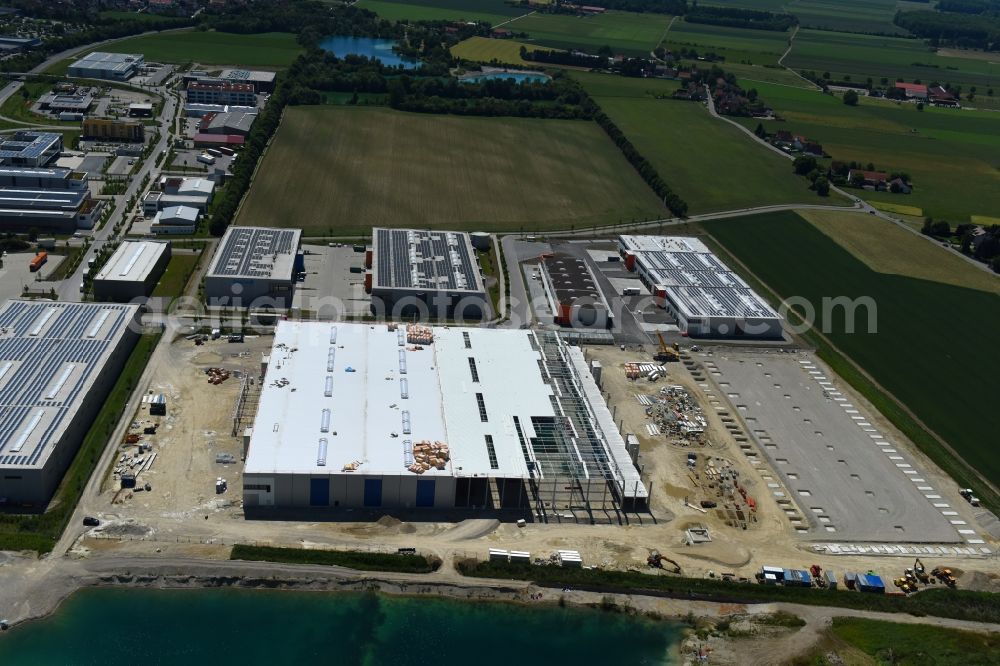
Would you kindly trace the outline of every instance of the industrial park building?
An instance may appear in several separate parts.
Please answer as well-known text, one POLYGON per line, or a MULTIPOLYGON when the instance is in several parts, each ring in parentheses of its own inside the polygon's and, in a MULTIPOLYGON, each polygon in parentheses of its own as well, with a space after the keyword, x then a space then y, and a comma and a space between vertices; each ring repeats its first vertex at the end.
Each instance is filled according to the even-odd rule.
POLYGON ((89 189, 62 189, 14 188, 0 187, 0 230, 9 231, 23 231, 35 228, 48 232, 73 233, 78 229, 93 228, 102 206, 101 202, 90 198, 89 189))
POLYGON ((612 504, 629 511, 647 509, 648 493, 579 347, 568 346, 555 331, 280 321, 261 381, 261 395, 252 432, 245 436, 244 505, 250 515, 261 507, 330 510, 334 508, 520 509, 534 512, 561 511, 563 507, 606 507, 612 504))
POLYGON ((275 72, 237 69, 225 69, 219 74, 218 79, 231 83, 242 83, 252 85, 257 93, 273 92, 275 85, 275 80, 276 76, 275 72))
POLYGON ((6 503, 42 505, 48 501, 106 399, 138 337, 139 305, 95 304, 11 300, 0 306, 0 496, 6 503))
POLYGON ((93 279, 93 293, 96 301, 128 302, 149 296, 166 268, 171 256, 171 247, 169 241, 133 240, 125 240, 93 279))
POLYGON ((490 308, 480 268, 468 233, 424 230, 373 228, 373 247, 366 253, 366 266, 371 271, 365 275, 366 290, 371 294, 373 311, 395 317, 426 313, 433 317, 453 319, 481 319, 489 316, 490 308))
POLYGON ((82 124, 82 133, 85 139, 107 139, 132 142, 142 142, 144 138, 144 126, 142 122, 134 120, 124 120, 101 118, 85 118, 82 124))
POLYGON ((214 194, 215 182, 205 178, 186 178, 174 176, 162 176, 158 182, 160 190, 148 192, 143 200, 143 210, 145 215, 152 216, 167 208, 179 206, 196 208, 200 212, 206 212, 214 194))
POLYGON ((144 56, 140 54, 129 54, 98 52, 91 52, 86 56, 72 63, 68 68, 68 76, 75 77, 125 81, 135 75, 144 64, 144 56))
POLYGON ((222 238, 205 278, 205 295, 209 305, 227 307, 271 306, 277 308, 291 308, 295 276, 302 270, 303 258, 298 250, 301 238, 301 230, 258 227, 244 227, 230 226, 222 238))
POLYGON ((6 187, 24 189, 75 190, 84 191, 88 189, 88 174, 64 168, 34 168, 0 167, 0 187, 6 187))
POLYGON ((246 106, 256 106, 256 94, 253 86, 249 84, 220 82, 216 83, 211 83, 196 81, 189 84, 187 88, 187 104, 212 104, 246 106))
POLYGON ((598 286, 594 275, 585 260, 563 253, 559 253, 546 257, 543 262, 542 282, 549 302, 549 306, 558 324, 575 328, 611 328, 613 320, 613 314, 602 291, 598 286))
POLYGON ((193 234, 196 230, 199 213, 198 209, 190 206, 170 206, 156 213, 150 227, 150 231, 155 235, 182 234, 193 234))
POLYGON ((63 148, 63 134, 26 130, 7 135, 0 136, 0 165, 29 167, 34 168, 43 167, 60 155, 63 148))
POLYGON ((628 270, 637 272, 642 281, 667 310, 676 316, 682 332, 693 337, 780 339, 783 335, 781 318, 749 285, 724 264, 698 238, 622 235, 618 240, 619 251, 628 270))

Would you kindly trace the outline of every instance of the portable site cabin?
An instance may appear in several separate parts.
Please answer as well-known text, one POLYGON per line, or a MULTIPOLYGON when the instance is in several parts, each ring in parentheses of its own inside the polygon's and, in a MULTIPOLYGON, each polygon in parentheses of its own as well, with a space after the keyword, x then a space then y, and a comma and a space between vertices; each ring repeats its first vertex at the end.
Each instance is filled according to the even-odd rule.
POLYGON ((165 395, 161 393, 155 396, 150 400, 149 411, 150 415, 166 416, 166 402, 165 395))
POLYGON ((829 570, 825 570, 824 575, 828 589, 833 590, 837 590, 838 581, 835 574, 829 570))

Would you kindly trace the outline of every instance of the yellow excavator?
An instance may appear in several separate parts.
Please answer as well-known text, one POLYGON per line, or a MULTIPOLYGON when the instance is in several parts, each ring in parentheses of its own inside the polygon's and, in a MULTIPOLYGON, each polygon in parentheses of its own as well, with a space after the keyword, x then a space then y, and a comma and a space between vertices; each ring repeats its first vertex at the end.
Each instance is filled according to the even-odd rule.
POLYGON ((656 333, 659 343, 659 349, 654 355, 654 360, 661 362, 676 362, 680 360, 679 347, 675 342, 672 346, 668 346, 661 332, 656 333))

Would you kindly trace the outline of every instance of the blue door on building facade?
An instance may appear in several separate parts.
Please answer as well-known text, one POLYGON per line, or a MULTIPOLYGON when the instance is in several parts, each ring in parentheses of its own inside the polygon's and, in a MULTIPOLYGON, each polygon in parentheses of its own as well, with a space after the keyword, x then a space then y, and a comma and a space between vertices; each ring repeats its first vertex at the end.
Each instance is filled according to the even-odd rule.
POLYGON ((364 507, 380 507, 382 503, 382 479, 365 479, 364 492, 364 507))
POLYGON ((329 478, 325 477, 321 478, 314 478, 310 479, 310 506, 329 506, 329 501, 330 489, 329 478))
POLYGON ((416 507, 434 507, 435 485, 434 479, 424 479, 422 480, 417 480, 416 493, 416 507))

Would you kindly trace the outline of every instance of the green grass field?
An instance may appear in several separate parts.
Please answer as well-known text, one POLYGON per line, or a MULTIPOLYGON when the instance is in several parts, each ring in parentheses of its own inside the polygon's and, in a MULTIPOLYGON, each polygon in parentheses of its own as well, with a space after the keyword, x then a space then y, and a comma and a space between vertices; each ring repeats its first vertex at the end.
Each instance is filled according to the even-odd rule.
POLYGON ((638 56, 647 56, 660 40, 672 17, 661 14, 643 14, 614 11, 609 11, 603 14, 585 17, 561 14, 534 14, 517 19, 505 27, 515 32, 527 32, 532 41, 545 46, 567 50, 577 48, 591 52, 606 45, 617 53, 638 56))
POLYGON ((401 113, 386 108, 326 107, 290 107, 286 113, 238 216, 237 223, 254 226, 289 225, 305 229, 306 235, 340 235, 370 233, 371 226, 406 226, 474 230, 539 230, 609 224, 624 220, 662 217, 666 210, 595 122, 447 116, 401 113))
MULTIPOLYGON (((181 64, 191 61, 205 65, 233 65, 279 69, 288 66, 302 50, 292 33, 236 34, 193 30, 189 31, 175 31, 125 39, 107 45, 101 48, 114 52, 143 53, 147 61, 181 64)), ((64 75, 73 58, 56 64, 46 72, 64 75)))
MULTIPOLYGON (((40 97, 52 91, 52 83, 28 81, 24 83, 21 90, 9 97, 0 108, 0 115, 13 120, 28 123, 57 126, 63 126, 69 128, 80 128, 80 121, 60 121, 55 118, 34 113, 31 109, 33 103, 40 97), (28 99, 24 98, 22 91, 27 91, 28 99)), ((17 124, 7 122, 6 125, 11 128, 18 128, 17 124)))
POLYGON ((733 62, 759 65, 776 64, 778 59, 787 48, 791 32, 783 32, 734 28, 677 21, 669 31, 664 46, 669 49, 694 48, 701 53, 713 52, 726 57, 726 63, 733 62))
MULTIPOLYGON (((839 98, 817 92, 767 84, 754 84, 760 94, 787 121, 783 123, 763 123, 768 131, 786 129, 819 141, 833 158, 843 161, 873 162, 880 169, 908 172, 916 185, 910 195, 849 190, 869 201, 910 206, 922 209, 923 214, 968 223, 970 215, 989 215, 1000 208, 1000 115, 994 112, 933 108, 917 111, 915 105, 863 98, 857 107, 845 106, 839 98)), ((758 121, 745 118, 744 125, 752 129, 758 121)))
POLYGON ((907 277, 876 272, 795 213, 787 212, 704 222, 703 226, 757 277, 782 297, 803 296, 817 309, 816 327, 960 454, 965 461, 993 483, 1000 483, 1000 459, 993 450, 996 430, 985 415, 993 409, 996 376, 1000 376, 1000 357, 993 353, 996 331, 1000 329, 1000 296, 993 293, 907 277), (877 306, 877 332, 869 333, 863 308, 859 312, 860 322, 855 333, 846 332, 844 310, 837 307, 827 319, 822 312, 823 297, 872 298, 877 306))
POLYGON ((151 294, 154 297, 164 297, 175 298, 183 295, 184 289, 200 258, 200 254, 178 253, 174 252, 171 257, 164 273, 151 294))
POLYGON ((819 74, 829 72, 836 77, 850 76, 854 81, 864 82, 869 76, 878 85, 883 76, 893 81, 898 77, 907 81, 920 80, 925 83, 935 81, 960 85, 966 90, 975 85, 981 94, 993 86, 1000 94, 1000 57, 990 59, 949 57, 939 55, 921 40, 803 29, 798 32, 792 51, 783 63, 795 70, 813 70, 819 74))
POLYGON ((625 134, 641 154, 649 160, 673 190, 687 202, 691 214, 783 203, 838 203, 840 199, 822 199, 808 189, 808 181, 793 174, 791 162, 758 145, 737 129, 718 119, 712 118, 701 103, 655 98, 656 94, 669 96, 677 84, 673 82, 638 79, 574 72, 585 88, 625 134))
MULTIPOLYGON (((897 8, 905 11, 910 3, 893 0, 703 0, 702 5, 709 5, 792 13, 797 17, 803 27, 820 28, 827 30, 849 31, 875 33, 905 33, 902 29, 892 23, 897 8)), ((927 4, 917 4, 916 8, 927 9, 927 4)))
POLYGON ((522 65, 531 64, 521 58, 520 50, 523 45, 529 50, 547 51, 551 49, 537 45, 520 42, 507 39, 496 39, 474 36, 457 44, 450 49, 453 56, 476 62, 489 63, 496 62, 504 64, 522 65))
POLYGON ((391 21, 450 20, 485 21, 494 25, 508 20, 513 17, 525 14, 530 10, 506 4, 503 0, 396 0, 392 1, 374 0, 359 0, 356 6, 375 12, 381 17, 391 21))
POLYGON ((909 666, 959 664, 966 666, 984 666, 997 663, 996 658, 1000 653, 1000 637, 996 634, 987 634, 933 626, 895 623, 868 619, 845 617, 835 617, 830 631, 838 638, 857 648, 880 663, 888 663, 909 666))

